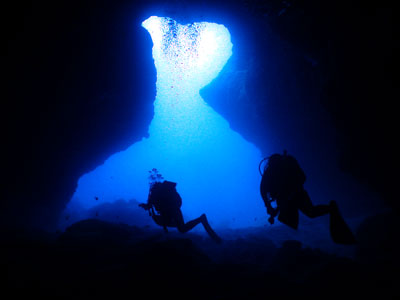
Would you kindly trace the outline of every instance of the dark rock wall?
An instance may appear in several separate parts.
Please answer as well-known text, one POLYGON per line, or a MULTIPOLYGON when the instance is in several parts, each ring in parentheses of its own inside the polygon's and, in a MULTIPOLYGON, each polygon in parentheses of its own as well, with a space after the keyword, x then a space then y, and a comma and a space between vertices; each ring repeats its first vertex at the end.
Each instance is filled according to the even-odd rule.
MULTIPOLYGON (((231 62, 231 69, 225 68, 217 83, 203 90, 204 98, 211 99, 210 104, 230 121, 230 125, 264 150, 271 148, 275 151, 287 150, 297 155, 311 181, 318 177, 318 172, 332 168, 331 161, 345 174, 349 174, 373 192, 377 192, 378 196, 367 201, 383 202, 398 209, 398 201, 394 200, 396 171, 395 155, 396 125, 396 112, 393 108, 393 100, 397 94, 392 75, 397 62, 394 56, 395 48, 392 29, 394 16, 389 2, 384 3, 352 1, 343 2, 329 1, 248 1, 248 16, 246 20, 246 35, 237 30, 236 34, 242 47, 231 62), (243 48, 247 41, 248 48, 243 48)), ((365 199, 354 199, 352 210, 370 205, 365 199)))
POLYGON ((7 182, 2 221, 23 224, 49 225, 54 222, 72 194, 80 175, 102 163, 109 155, 125 148, 146 135, 148 125, 152 117, 152 101, 155 96, 155 84, 156 76, 151 54, 151 40, 146 31, 141 28, 138 8, 127 2, 97 4, 86 1, 75 4, 65 1, 54 3, 47 2, 26 4, 23 8, 15 5, 9 13, 13 15, 8 26, 8 46, 6 56, 7 93, 4 126, 6 140, 5 171, 7 182))

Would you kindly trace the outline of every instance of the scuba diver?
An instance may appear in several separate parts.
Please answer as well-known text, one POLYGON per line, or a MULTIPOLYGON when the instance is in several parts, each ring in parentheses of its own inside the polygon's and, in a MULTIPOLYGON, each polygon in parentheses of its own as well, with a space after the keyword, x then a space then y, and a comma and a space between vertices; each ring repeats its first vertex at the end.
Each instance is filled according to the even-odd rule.
POLYGON ((147 203, 138 204, 139 206, 146 210, 155 222, 158 225, 163 227, 165 232, 168 232, 167 227, 173 227, 177 228, 179 232, 184 233, 188 232, 196 226, 201 223, 211 238, 218 243, 222 241, 220 237, 216 234, 209 224, 206 215, 204 214, 197 218, 186 223, 184 221, 182 213, 180 208, 182 204, 182 200, 179 194, 176 190, 176 183, 164 180, 161 174, 158 173, 157 169, 152 169, 149 173, 150 185, 149 194, 147 203))
POLYGON ((314 218, 328 214, 330 215, 330 230, 331 236, 334 242, 342 244, 355 244, 355 237, 341 216, 335 201, 331 201, 329 205, 313 205, 309 196, 303 185, 306 179, 306 176, 295 158, 284 151, 283 155, 281 154, 274 154, 269 157, 265 158, 260 162, 259 169, 262 178, 260 186, 260 192, 266 207, 269 218, 268 220, 272 225, 276 216, 278 216, 278 220, 292 228, 297 229, 299 221, 299 210, 310 218, 314 218), (265 161, 267 162, 262 173, 261 168, 265 161))

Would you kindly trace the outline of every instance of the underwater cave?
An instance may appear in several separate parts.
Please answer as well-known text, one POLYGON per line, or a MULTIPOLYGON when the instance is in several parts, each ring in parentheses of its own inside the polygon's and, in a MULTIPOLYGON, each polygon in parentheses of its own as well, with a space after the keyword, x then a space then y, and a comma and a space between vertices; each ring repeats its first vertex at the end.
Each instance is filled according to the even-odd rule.
MULTIPOLYGON (((65 220, 65 215, 69 215, 68 223, 77 221, 76 216, 83 218, 92 217, 97 205, 101 207, 106 203, 134 200, 146 203, 149 186, 149 172, 155 167, 164 178, 177 183, 177 189, 183 199, 182 213, 189 218, 194 218, 203 213, 207 214, 211 223, 218 227, 238 228, 263 224, 264 207, 259 194, 260 175, 258 171, 258 164, 262 158, 261 151, 254 145, 247 141, 238 133, 231 129, 228 122, 208 105, 200 95, 200 89, 207 85, 217 76, 231 56, 233 50, 229 30, 223 25, 205 22, 182 25, 170 18, 151 16, 141 24, 150 33, 153 43, 152 54, 157 71, 156 96, 154 103, 154 116, 149 127, 149 136, 134 144, 127 149, 110 156, 102 165, 79 179, 77 188, 61 220, 65 220)), ((142 219, 135 220, 134 216, 129 223, 141 226, 142 219)))
POLYGON ((393 297, 398 291, 399 248, 398 241, 399 224, 394 143, 397 137, 397 113, 393 106, 393 47, 392 16, 397 11, 384 2, 349 1, 344 4, 336 1, 218 0, 81 1, 77 3, 62 1, 11 3, 2 29, 7 43, 5 60, 6 90, 3 122, 5 179, 0 206, 0 263, 6 277, 5 286, 16 296, 46 299, 116 299, 145 294, 149 298, 201 299, 328 298, 393 297), (305 174, 304 190, 315 206, 329 211, 329 215, 298 211, 298 224, 291 226, 277 215, 272 220, 260 191, 263 158, 286 151, 296 159, 305 174), (187 232, 176 226, 167 231, 140 205, 147 201, 153 177, 157 172, 163 180, 174 182, 182 201, 181 212, 189 227, 201 219, 203 226, 187 232), (351 243, 338 243, 332 236, 332 203, 336 203, 336 214, 341 215, 355 237, 351 243), (207 228, 207 223, 223 241, 216 239, 207 228))

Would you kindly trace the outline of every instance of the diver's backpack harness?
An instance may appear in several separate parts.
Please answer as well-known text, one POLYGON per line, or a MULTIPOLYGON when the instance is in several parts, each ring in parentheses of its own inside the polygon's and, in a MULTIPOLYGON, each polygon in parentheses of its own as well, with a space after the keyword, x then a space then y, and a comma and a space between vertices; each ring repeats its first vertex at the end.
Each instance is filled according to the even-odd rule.
POLYGON ((283 154, 274 154, 261 160, 259 164, 259 171, 262 178, 260 186, 260 192, 270 217, 268 220, 272 225, 274 223, 274 219, 280 211, 280 207, 273 208, 272 203, 278 200, 284 193, 302 186, 306 180, 306 176, 295 158, 284 151, 283 154))
POLYGON ((179 209, 182 205, 182 200, 180 196, 176 190, 176 183, 169 181, 165 181, 161 182, 156 182, 151 185, 149 193, 148 203, 153 208, 153 214, 155 209, 159 215, 172 209, 179 209))

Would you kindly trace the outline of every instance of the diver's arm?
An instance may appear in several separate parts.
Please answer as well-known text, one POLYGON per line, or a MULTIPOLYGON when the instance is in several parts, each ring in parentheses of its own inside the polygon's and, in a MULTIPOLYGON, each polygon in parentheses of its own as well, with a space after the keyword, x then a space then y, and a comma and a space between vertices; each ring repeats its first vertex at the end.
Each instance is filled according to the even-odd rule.
POLYGON ((277 208, 273 208, 271 204, 274 200, 268 200, 263 202, 265 202, 266 209, 267 207, 267 212, 270 216, 275 217, 278 213, 279 209, 277 208))
POLYGON ((279 211, 279 208, 273 208, 271 204, 274 200, 266 200, 268 201, 264 201, 267 209, 267 214, 271 216, 268 219, 269 223, 272 224, 274 223, 274 218, 278 215, 279 211))
POLYGON ((140 203, 139 206, 140 207, 146 210, 150 210, 152 207, 152 205, 148 203, 140 203))
POLYGON ((272 224, 274 223, 274 218, 278 215, 279 211, 279 208, 273 208, 271 204, 276 199, 272 199, 269 197, 269 193, 265 193, 264 196, 262 193, 262 197, 267 210, 267 214, 271 216, 268 219, 269 223, 272 224))
POLYGON ((168 231, 167 227, 165 223, 165 221, 162 215, 158 215, 153 212, 153 214, 151 216, 155 223, 160 226, 163 227, 163 228, 166 233, 168 233, 168 231))
POLYGON ((279 208, 275 209, 271 206, 271 202, 272 202, 275 200, 270 197, 270 193, 268 191, 268 185, 266 176, 264 175, 262 178, 260 186, 260 193, 267 209, 267 213, 273 218, 278 214, 278 209, 279 208))
POLYGON ((154 215, 153 201, 151 191, 150 191, 148 196, 147 203, 140 203, 139 206, 140 207, 146 210, 146 211, 150 211, 149 212, 150 217, 153 213, 154 215))

